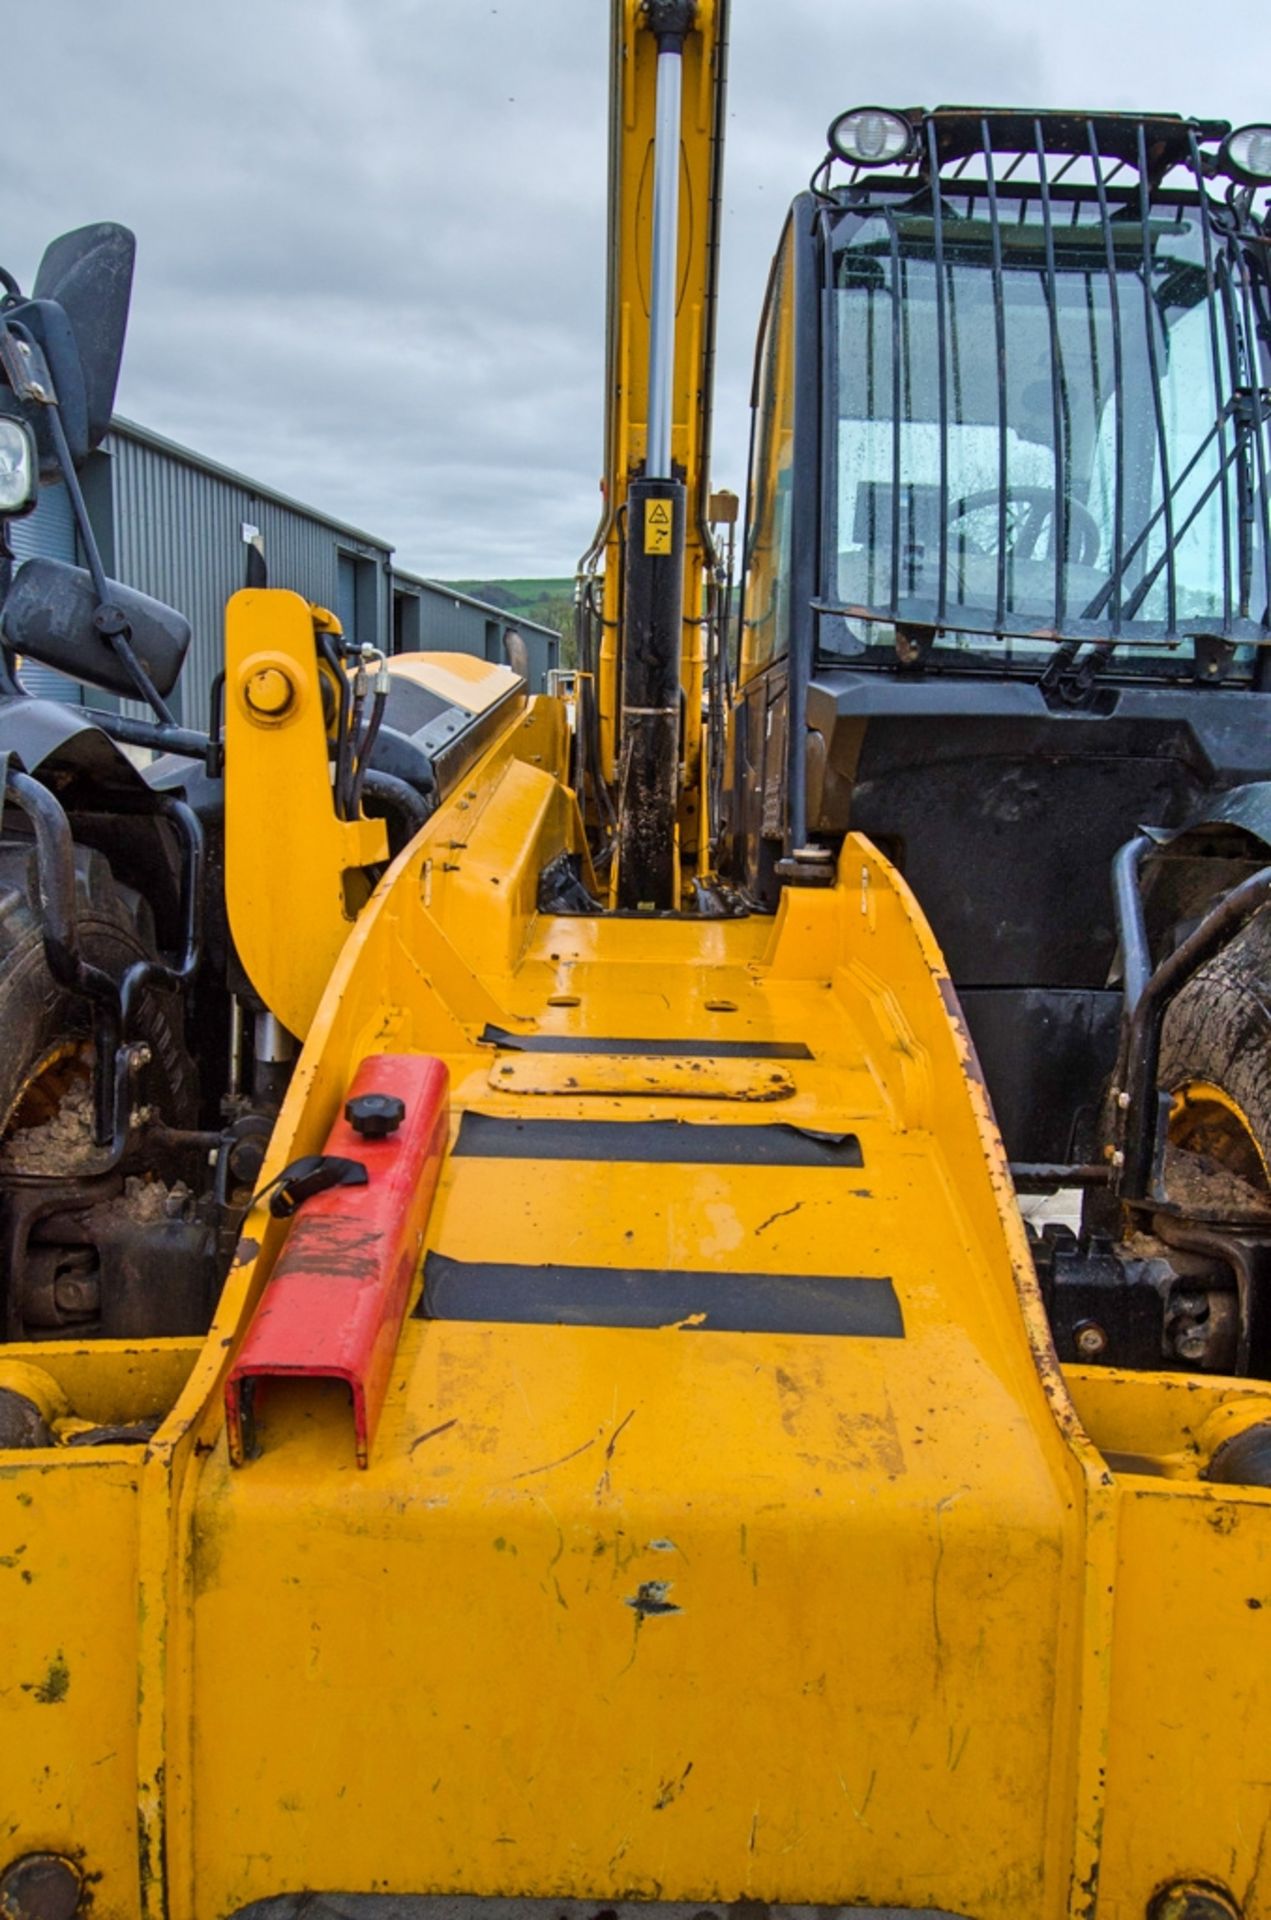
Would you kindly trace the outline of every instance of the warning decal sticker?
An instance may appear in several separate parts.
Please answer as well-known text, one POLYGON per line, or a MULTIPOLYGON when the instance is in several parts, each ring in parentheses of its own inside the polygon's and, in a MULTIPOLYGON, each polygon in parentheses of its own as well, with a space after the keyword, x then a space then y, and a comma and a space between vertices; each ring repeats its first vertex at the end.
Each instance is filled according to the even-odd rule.
POLYGON ((672 501, 665 499, 653 499, 646 502, 644 528, 644 553, 649 554, 670 554, 672 546, 672 501))

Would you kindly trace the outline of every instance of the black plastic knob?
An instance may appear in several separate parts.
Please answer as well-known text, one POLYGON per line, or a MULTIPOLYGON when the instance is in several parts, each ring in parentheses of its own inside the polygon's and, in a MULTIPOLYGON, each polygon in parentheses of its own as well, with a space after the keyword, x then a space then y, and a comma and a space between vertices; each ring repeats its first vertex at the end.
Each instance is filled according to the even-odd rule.
POLYGON ((345 1119, 360 1136, 371 1139, 382 1138, 392 1133, 402 1124, 406 1110, 404 1101, 400 1097, 382 1093, 368 1093, 347 1100, 344 1112, 345 1119))

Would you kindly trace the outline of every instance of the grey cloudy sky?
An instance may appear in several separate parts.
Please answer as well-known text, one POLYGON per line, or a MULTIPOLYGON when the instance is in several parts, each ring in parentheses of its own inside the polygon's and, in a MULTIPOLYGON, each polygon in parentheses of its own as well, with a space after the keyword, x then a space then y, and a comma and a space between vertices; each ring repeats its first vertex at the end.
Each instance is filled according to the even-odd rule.
MULTIPOLYGON (((595 522, 602 429, 603 248, 608 0, 41 0, 38 40, 57 57, 7 86, 1 260, 28 282, 45 240, 88 219, 119 218, 138 232, 138 270, 119 410, 160 432, 393 541, 403 565, 446 578, 569 573, 595 522)), ((734 0, 715 462, 716 483, 742 487, 750 359, 758 304, 784 208, 819 159, 828 120, 854 103, 980 102, 1169 109, 1246 121, 1271 118, 1271 11, 1262 0, 1231 0, 1208 9, 1190 0, 1060 0, 1050 7, 1009 0, 734 0)))

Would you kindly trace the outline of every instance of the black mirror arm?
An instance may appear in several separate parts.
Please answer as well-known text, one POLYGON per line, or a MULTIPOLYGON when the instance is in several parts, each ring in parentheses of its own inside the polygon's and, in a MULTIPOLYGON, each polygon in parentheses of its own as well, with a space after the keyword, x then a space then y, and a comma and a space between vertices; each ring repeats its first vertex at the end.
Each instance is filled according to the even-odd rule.
MULTIPOLYGON (((173 713, 158 692, 131 646, 128 624, 121 612, 111 605, 109 587, 51 382, 45 377, 28 385, 29 397, 44 406, 61 474, 68 491, 77 529, 99 606, 94 622, 117 656, 142 699, 167 726, 176 725, 173 713)), ((8 322, 6 331, 26 343, 34 359, 39 350, 27 328, 18 322, 8 322)))
POLYGON ((143 697, 166 726, 176 726, 175 717, 154 686, 142 663, 131 646, 128 622, 118 608, 104 600, 94 617, 94 625, 109 643, 143 697))
POLYGON ((111 604, 107 580, 58 409, 55 402, 49 406, 49 421, 56 454, 71 501, 76 523, 99 605, 94 622, 124 667, 141 697, 165 725, 175 726, 175 716, 155 687, 131 645, 128 623, 120 610, 111 604))

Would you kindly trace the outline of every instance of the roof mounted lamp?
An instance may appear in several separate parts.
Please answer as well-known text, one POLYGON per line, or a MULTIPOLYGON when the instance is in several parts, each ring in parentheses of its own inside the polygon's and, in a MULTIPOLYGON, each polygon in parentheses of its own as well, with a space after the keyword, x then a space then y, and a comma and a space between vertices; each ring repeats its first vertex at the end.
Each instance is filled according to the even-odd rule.
POLYGON ((1228 134, 1223 143, 1221 158, 1226 170, 1243 184, 1258 185, 1271 183, 1271 125, 1251 124, 1237 129, 1228 134))
POLYGON ((862 107, 844 112, 833 121, 828 131, 827 140, 830 151, 840 159, 854 166, 874 167, 897 163, 909 157, 915 145, 915 133, 911 122, 901 114, 875 107, 862 107))

